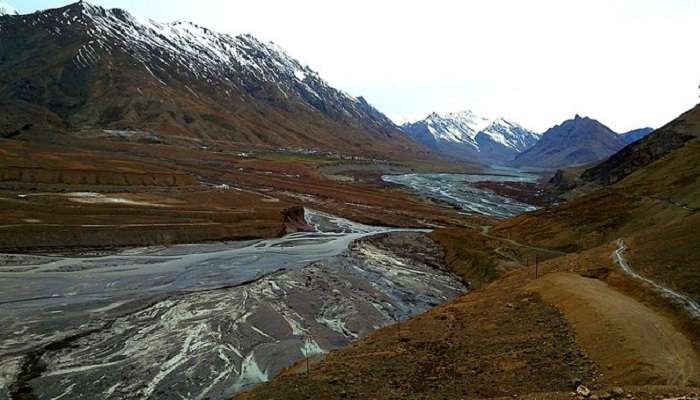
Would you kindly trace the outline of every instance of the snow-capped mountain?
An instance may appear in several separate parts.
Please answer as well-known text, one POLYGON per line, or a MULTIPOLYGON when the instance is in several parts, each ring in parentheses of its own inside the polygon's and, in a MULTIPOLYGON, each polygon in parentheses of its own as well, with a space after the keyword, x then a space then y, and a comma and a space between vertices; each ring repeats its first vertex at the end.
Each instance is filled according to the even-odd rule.
POLYGON ((147 129, 163 133, 210 139, 223 139, 244 143, 341 149, 348 148, 417 150, 421 147, 404 137, 395 124, 360 97, 356 98, 332 87, 314 71, 290 56, 275 43, 264 43, 249 35, 233 36, 216 32, 189 22, 162 23, 138 20, 122 9, 107 9, 80 2, 65 7, 26 15, 0 17, 0 94, 7 105, 0 112, 5 130, 45 121, 53 128, 76 129, 95 127, 114 129, 147 129), (21 109, 26 121, 16 114, 21 109))
POLYGON ((436 113, 430 114, 425 120, 404 126, 409 130, 412 125, 423 124, 428 132, 437 140, 458 143, 468 143, 476 147, 475 137, 477 133, 488 126, 489 120, 479 116, 470 111, 462 111, 464 112, 450 113, 443 117, 436 113))
POLYGON ((18 11, 11 5, 5 2, 0 1, 0 16, 7 15, 18 15, 18 11))
POLYGON ((532 146, 539 140, 539 135, 503 118, 491 119, 478 115, 471 111, 463 111, 441 115, 433 112, 426 119, 412 123, 403 124, 402 130, 417 141, 445 154, 458 158, 486 163, 503 163, 511 160, 518 154, 532 146))
POLYGON ((478 133, 476 137, 479 143, 479 136, 484 136, 494 142, 515 150, 519 152, 523 151, 529 148, 539 139, 539 135, 533 132, 528 130, 517 124, 506 120, 502 118, 498 118, 478 133))

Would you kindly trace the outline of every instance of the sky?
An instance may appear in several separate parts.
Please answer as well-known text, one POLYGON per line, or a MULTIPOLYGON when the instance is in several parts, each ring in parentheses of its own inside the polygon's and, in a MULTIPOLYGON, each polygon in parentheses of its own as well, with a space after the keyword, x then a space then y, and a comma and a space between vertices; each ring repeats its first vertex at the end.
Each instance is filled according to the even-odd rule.
MULTIPOLYGON (((700 101, 700 53, 697 49, 697 40, 700 36, 700 0, 360 0, 349 1, 303 0, 91 0, 92 4, 126 9, 139 18, 166 22, 188 20, 215 30, 233 34, 250 33, 264 41, 275 41, 291 55, 318 72, 332 85, 355 96, 363 96, 372 104, 397 122, 420 119, 434 111, 441 113, 470 109, 491 118, 504 117, 540 132, 578 114, 597 119, 619 132, 645 126, 660 127, 700 101)), ((4 0, 22 13, 65 5, 70 0, 4 0)))

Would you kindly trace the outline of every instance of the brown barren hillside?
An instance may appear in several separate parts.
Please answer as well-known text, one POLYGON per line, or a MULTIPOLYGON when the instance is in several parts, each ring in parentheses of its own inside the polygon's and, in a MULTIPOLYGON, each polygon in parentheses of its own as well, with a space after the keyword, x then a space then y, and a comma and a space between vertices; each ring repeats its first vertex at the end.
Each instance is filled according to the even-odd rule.
POLYGON ((547 186, 548 192, 568 198, 572 198, 592 191, 598 188, 616 183, 641 168, 663 157, 669 153, 683 146, 689 141, 697 137, 700 133, 700 106, 696 106, 669 123, 639 140, 627 146, 604 161, 592 166, 565 169, 557 172, 547 186))
POLYGON ((263 43, 249 35, 233 36, 216 32, 189 22, 161 23, 140 21, 122 9, 104 9, 82 1, 67 6, 26 15, 0 15, 0 137, 36 140, 79 131, 101 134, 106 130, 116 135, 137 135, 145 132, 150 142, 184 139, 209 142, 220 140, 241 145, 333 150, 353 153, 425 156, 428 151, 404 135, 390 120, 361 97, 354 97, 332 87, 315 72, 290 56, 275 43, 263 43))
POLYGON ((608 244, 622 237, 631 244, 631 259, 636 268, 646 275, 693 296, 700 297, 700 232, 697 228, 700 218, 700 142, 695 139, 664 157, 638 170, 616 184, 594 192, 558 206, 523 215, 497 225, 494 233, 517 238, 531 244, 569 250, 582 250, 608 244))
POLYGON ((604 185, 609 185, 617 182, 639 169, 663 157, 670 152, 681 147, 688 141, 700 136, 700 105, 688 111, 650 135, 628 146, 605 161, 584 172, 581 177, 582 181, 604 185))
POLYGON ((418 317, 378 331, 348 348, 335 351, 313 365, 307 375, 303 363, 268 383, 236 397, 244 400, 280 398, 289 399, 381 399, 490 398, 561 399, 576 398, 576 385, 582 382, 578 397, 657 399, 693 398, 700 384, 700 321, 695 315, 692 303, 700 297, 700 218, 700 142, 696 139, 639 168, 615 184, 564 203, 503 221, 492 227, 475 225, 467 229, 438 230, 431 235, 444 247, 446 264, 472 286, 473 291, 418 317))
MULTIPOLYGON (((674 305, 643 286, 636 280, 616 270, 610 254, 614 246, 553 258, 538 264, 538 278, 533 267, 518 268, 482 289, 478 289, 423 315, 376 332, 349 347, 332 352, 320 361, 311 362, 309 375, 304 362, 266 384, 234 397, 242 400, 259 399, 461 399, 523 398, 530 399, 570 399, 574 390, 571 382, 580 381, 600 399, 619 390, 637 399, 670 398, 696 392, 700 379, 700 362, 698 358, 698 322, 678 313, 674 305)), ((483 252, 493 252, 499 248, 513 248, 506 242, 493 240, 493 246, 484 247, 483 252)), ((495 257, 495 265, 507 268, 511 261, 504 257, 495 257)))
POLYGON ((295 153, 246 151, 222 144, 214 150, 174 144, 145 144, 111 138, 75 139, 65 137, 53 145, 0 138, 0 249, 8 250, 78 247, 102 247, 165 244, 214 240, 230 240, 278 236, 286 232, 285 221, 290 212, 301 206, 313 208, 367 223, 402 226, 462 225, 463 220, 452 207, 413 196, 403 189, 389 188, 372 180, 355 180, 348 174, 343 181, 323 173, 325 167, 333 166, 338 170, 364 168, 379 176, 384 170, 409 172, 413 170, 469 170, 472 166, 458 166, 432 161, 399 162, 368 160, 344 160, 328 155, 307 155, 295 153))

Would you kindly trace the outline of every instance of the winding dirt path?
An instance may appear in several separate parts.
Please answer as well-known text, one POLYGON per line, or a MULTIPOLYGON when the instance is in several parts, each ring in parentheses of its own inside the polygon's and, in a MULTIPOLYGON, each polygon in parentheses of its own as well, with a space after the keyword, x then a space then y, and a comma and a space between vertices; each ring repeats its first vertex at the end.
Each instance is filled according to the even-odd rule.
POLYGON ((514 240, 498 236, 493 235, 489 232, 491 232, 492 226, 486 225, 482 225, 478 227, 472 226, 473 229, 480 229, 481 235, 488 238, 497 240, 508 243, 515 246, 532 250, 557 256, 562 256, 567 254, 566 252, 555 250, 550 249, 542 247, 538 247, 518 242, 514 240))
POLYGON ((624 272, 651 285, 656 290, 680 304, 695 318, 700 318, 700 304, 688 296, 684 295, 662 285, 652 280, 641 275, 633 270, 625 258, 624 253, 627 249, 626 245, 623 239, 618 239, 618 248, 612 253, 612 257, 624 272))
POLYGON ((631 297, 616 290, 601 280, 587 278, 571 273, 552 273, 532 282, 526 288, 539 293, 545 301, 553 305, 563 313, 574 329, 577 338, 588 354, 602 370, 607 383, 630 385, 697 385, 700 381, 700 359, 689 339, 674 327, 671 321, 631 297))

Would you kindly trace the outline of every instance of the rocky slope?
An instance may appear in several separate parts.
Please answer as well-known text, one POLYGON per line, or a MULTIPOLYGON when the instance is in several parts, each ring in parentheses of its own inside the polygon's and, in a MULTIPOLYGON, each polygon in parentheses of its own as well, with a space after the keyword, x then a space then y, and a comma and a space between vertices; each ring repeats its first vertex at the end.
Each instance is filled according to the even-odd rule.
POLYGON ((50 132, 115 130, 127 132, 137 130, 151 131, 170 139, 183 137, 206 141, 223 140, 245 144, 329 149, 360 152, 364 149, 375 152, 421 152, 421 147, 405 137, 391 121, 360 97, 356 98, 332 87, 315 72, 292 57, 274 43, 262 43, 250 35, 230 36, 187 22, 161 24, 153 21, 142 22, 121 9, 107 9, 80 2, 64 7, 26 15, 5 15, 0 17, 0 130, 2 137, 40 138, 50 132))
POLYGON ((591 183, 603 185, 609 185, 621 180, 635 171, 665 156, 671 152, 681 147, 690 140, 700 135, 700 104, 673 121, 635 143, 625 148, 605 161, 584 172, 581 177, 581 183, 591 183))
POLYGON ((418 142, 428 146, 441 153, 458 158, 485 163, 502 163, 512 160, 516 155, 534 145, 538 141, 539 136, 517 124, 501 118, 493 120, 477 115, 471 111, 463 111, 442 116, 436 113, 430 114, 426 119, 412 123, 407 123, 402 126, 403 131, 418 142))

